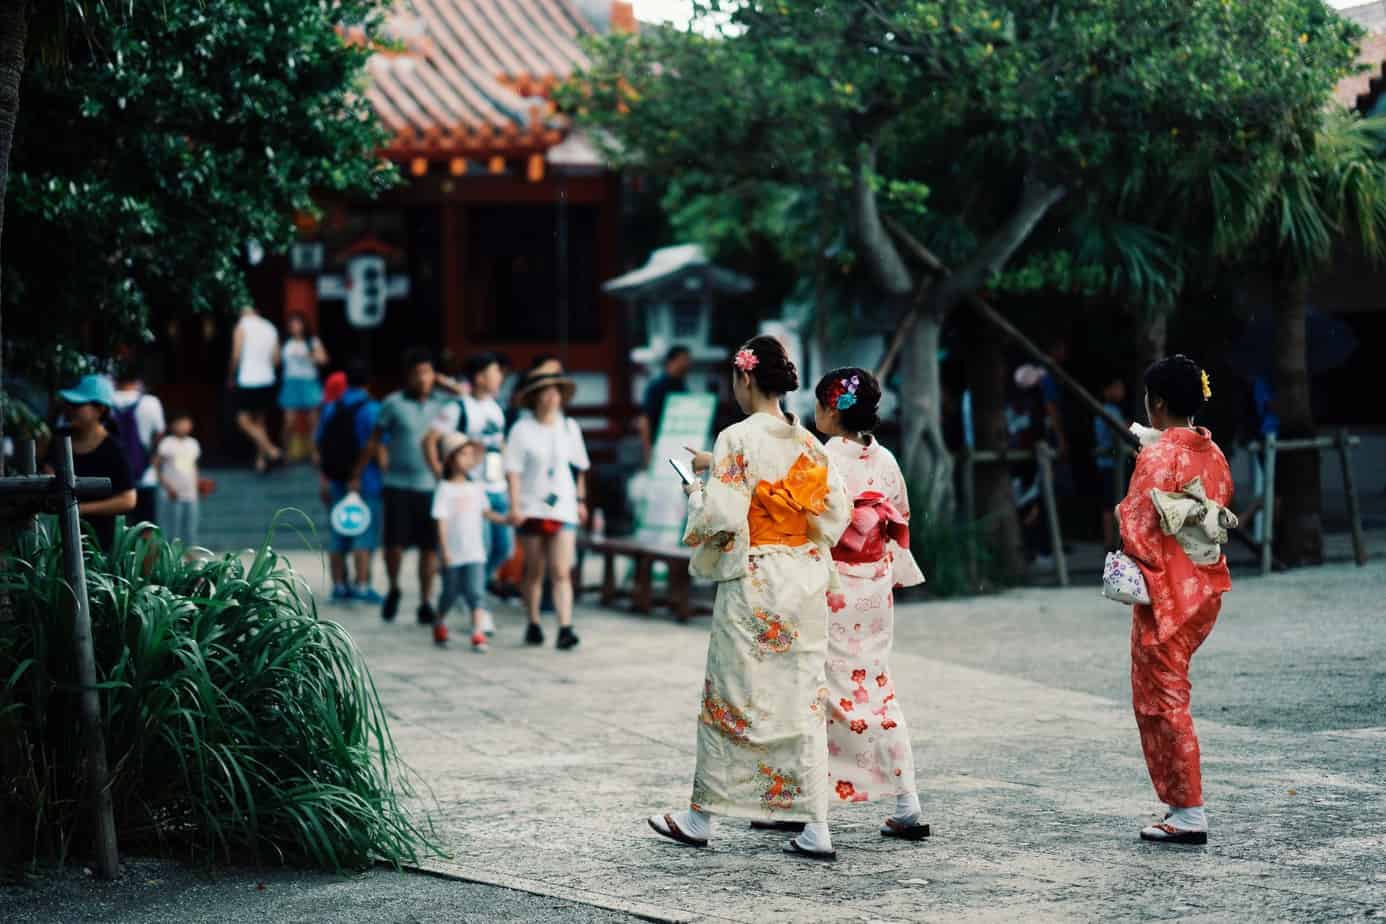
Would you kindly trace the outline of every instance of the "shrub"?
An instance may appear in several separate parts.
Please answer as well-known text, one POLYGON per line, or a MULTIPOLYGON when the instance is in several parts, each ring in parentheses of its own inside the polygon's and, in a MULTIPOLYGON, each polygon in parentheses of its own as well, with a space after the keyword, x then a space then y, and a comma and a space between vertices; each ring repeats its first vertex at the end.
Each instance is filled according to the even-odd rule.
MULTIPOLYGON (((118 529, 111 555, 87 548, 87 580, 114 805, 122 846, 154 842, 209 859, 243 856, 341 869, 381 859, 400 864, 432 849, 425 832, 400 806, 404 771, 389 734, 381 702, 361 656, 341 625, 318 618, 311 592, 285 559, 264 545, 248 563, 235 555, 188 561, 181 543, 167 543, 145 528, 118 529)), ((10 596, 14 620, 0 625, 0 736, 12 741, 0 749, 0 801, 10 802, 11 828, 24 858, 64 857, 73 841, 88 835, 72 649, 71 596, 63 577, 61 541, 49 533, 29 534, 4 562, 3 588, 10 596)))

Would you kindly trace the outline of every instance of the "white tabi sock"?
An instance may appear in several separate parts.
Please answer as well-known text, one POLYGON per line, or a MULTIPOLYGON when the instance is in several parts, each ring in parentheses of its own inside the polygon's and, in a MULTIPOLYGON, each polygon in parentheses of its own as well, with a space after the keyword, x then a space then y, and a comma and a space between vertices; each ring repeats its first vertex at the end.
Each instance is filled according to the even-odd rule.
POLYGON ((891 817, 894 821, 904 825, 911 826, 918 823, 921 812, 921 807, 917 791, 906 794, 897 795, 895 814, 891 817))
POLYGON ((701 840, 711 839, 713 827, 713 816, 709 813, 689 810, 673 813, 674 821, 686 835, 701 840))
POLYGON ((1206 814, 1203 806, 1180 808, 1170 807, 1168 816, 1165 820, 1166 823, 1177 829, 1185 831, 1207 831, 1208 827, 1206 814))
POLYGON ((825 853, 833 850, 831 837, 827 822, 807 822, 803 832, 793 840, 802 848, 814 852, 825 853))

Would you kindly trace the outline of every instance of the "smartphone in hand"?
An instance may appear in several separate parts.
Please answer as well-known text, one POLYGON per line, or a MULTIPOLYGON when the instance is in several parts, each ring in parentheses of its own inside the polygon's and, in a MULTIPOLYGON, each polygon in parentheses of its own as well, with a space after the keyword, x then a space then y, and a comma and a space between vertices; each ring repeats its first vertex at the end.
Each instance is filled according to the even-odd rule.
POLYGON ((671 457, 670 456, 667 460, 674 469, 681 479, 684 485, 688 485, 692 484, 694 480, 694 476, 691 471, 686 465, 671 457))

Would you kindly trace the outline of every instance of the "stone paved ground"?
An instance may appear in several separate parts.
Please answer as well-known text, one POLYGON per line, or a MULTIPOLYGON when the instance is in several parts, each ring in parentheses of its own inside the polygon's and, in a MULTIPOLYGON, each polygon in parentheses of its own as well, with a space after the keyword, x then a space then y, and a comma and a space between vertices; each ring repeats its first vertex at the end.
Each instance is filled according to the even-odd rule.
MULTIPOLYGON (((686 805, 694 757, 694 728, 707 624, 686 625, 587 609, 579 614, 583 645, 572 654, 521 646, 519 614, 504 610, 492 654, 475 656, 462 644, 440 652, 416 624, 382 625, 373 610, 331 607, 367 654, 403 753, 430 791, 439 837, 452 855, 437 866, 471 878, 680 921, 1129 920, 1320 920, 1386 916, 1386 563, 1361 569, 1340 565, 1263 579, 1241 578, 1226 600, 1222 621, 1194 663, 1195 714, 1204 750, 1207 799, 1213 830, 1208 848, 1161 849, 1139 843, 1135 831, 1157 812, 1128 705, 1127 615, 1089 589, 1023 591, 964 602, 902 606, 894 674, 913 729, 925 810, 937 833, 920 846, 885 842, 874 833, 881 811, 864 805, 836 807, 832 817, 841 861, 830 868, 782 857, 777 838, 725 823, 712 850, 697 851, 660 841, 645 827, 644 815, 686 805)), ((316 558, 298 557, 306 573, 319 568, 316 558)))

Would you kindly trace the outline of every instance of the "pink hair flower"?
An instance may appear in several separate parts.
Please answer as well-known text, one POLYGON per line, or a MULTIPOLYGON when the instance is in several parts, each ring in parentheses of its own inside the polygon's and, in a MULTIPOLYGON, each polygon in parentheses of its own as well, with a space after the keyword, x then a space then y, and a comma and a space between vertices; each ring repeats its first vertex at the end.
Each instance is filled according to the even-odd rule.
POLYGON ((757 367, 759 361, 757 356, 750 348, 741 348, 735 355, 733 362, 734 366, 739 370, 748 373, 757 367))

